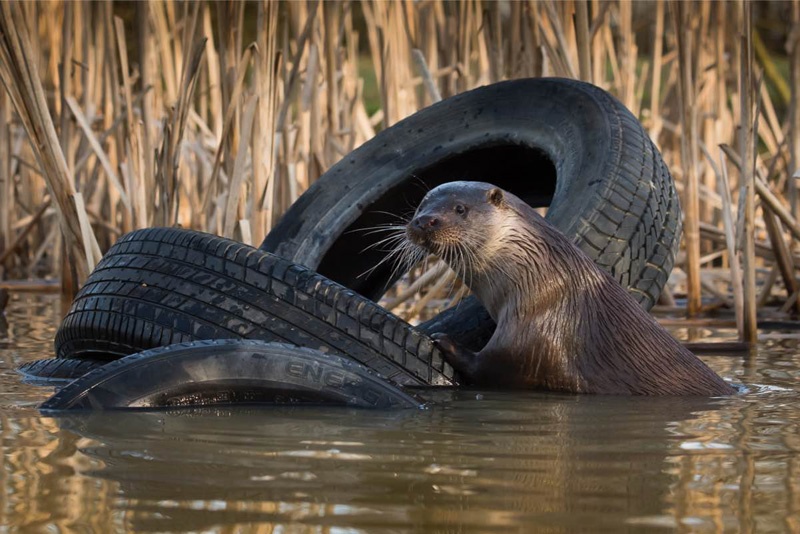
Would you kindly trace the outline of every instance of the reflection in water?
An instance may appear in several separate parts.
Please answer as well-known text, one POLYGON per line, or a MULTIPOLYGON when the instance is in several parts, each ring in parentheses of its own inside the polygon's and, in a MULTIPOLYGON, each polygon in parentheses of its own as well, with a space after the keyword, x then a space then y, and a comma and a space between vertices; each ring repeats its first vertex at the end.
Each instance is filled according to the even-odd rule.
POLYGON ((52 527, 68 530, 203 530, 258 525, 260 531, 282 530, 318 532, 445 531, 639 532, 644 531, 800 531, 800 358, 785 338, 759 354, 754 365, 745 366, 739 358, 720 356, 704 359, 724 376, 755 383, 748 394, 729 399, 643 399, 515 393, 440 392, 433 407, 423 411, 376 412, 327 408, 288 408, 157 413, 97 413, 43 419, 33 408, 48 392, 22 384, 9 369, 20 362, 47 356, 54 327, 41 322, 54 302, 43 299, 17 304, 28 326, 19 326, 12 312, 7 346, 0 344, 0 421, 4 454, 0 471, 0 524, 37 530, 52 527), (37 320, 27 309, 42 312, 37 320))
POLYGON ((629 517, 661 515, 672 476, 665 471, 667 457, 677 453, 687 436, 677 428, 685 421, 716 407, 714 401, 632 403, 618 399, 597 399, 528 395, 520 406, 520 397, 486 393, 484 400, 454 399, 432 410, 380 413, 334 409, 316 410, 301 409, 205 412, 197 415, 153 414, 94 414, 60 419, 59 425, 94 442, 80 451, 103 466, 82 474, 119 482, 134 528, 145 530, 199 529, 241 521, 274 522, 300 521, 310 525, 397 528, 410 525, 495 527, 502 529, 534 522, 557 531, 566 526, 594 525, 618 531, 629 517), (169 506, 169 514, 154 518, 153 511, 169 506), (230 509, 226 504, 232 501, 241 505, 230 509))

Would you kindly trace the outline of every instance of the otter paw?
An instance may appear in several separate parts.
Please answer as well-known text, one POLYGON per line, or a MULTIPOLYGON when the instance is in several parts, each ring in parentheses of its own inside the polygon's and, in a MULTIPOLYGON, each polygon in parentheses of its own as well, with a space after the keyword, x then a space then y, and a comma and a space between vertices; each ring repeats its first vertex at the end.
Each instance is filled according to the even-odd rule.
POLYGON ((447 353, 455 353, 459 352, 459 348, 446 333, 435 333, 430 336, 435 346, 437 346, 442 352, 447 353))
POLYGON ((472 374, 476 353, 472 352, 461 347, 454 343, 450 337, 443 333, 436 333, 430 336, 434 343, 442 352, 443 356, 447 362, 451 364, 456 371, 463 374, 472 374))

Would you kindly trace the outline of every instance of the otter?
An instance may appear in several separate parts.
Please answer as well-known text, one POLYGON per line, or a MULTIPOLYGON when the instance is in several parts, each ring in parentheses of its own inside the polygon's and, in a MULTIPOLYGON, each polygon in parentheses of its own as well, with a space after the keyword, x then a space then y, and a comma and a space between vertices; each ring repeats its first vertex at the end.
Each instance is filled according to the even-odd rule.
POLYGON ((485 348, 476 353, 462 348, 444 334, 433 334, 433 339, 465 383, 484 386, 526 388, 575 393, 631 395, 729 395, 736 391, 660 326, 623 287, 523 200, 491 184, 478 182, 448 182, 429 191, 405 228, 406 245, 415 253, 425 252, 438 255, 459 275, 486 308, 498 326, 485 348))

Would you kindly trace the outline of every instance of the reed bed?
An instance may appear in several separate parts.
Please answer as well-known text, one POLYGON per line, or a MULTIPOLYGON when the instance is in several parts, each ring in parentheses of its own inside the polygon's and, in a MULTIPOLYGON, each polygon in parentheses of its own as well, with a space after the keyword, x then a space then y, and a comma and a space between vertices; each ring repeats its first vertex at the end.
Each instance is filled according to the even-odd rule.
MULTIPOLYGON (((721 308, 734 309, 743 339, 754 340, 757 308, 769 305, 773 315, 789 318, 800 306, 796 271, 800 260, 796 178, 800 176, 800 46, 800 1, 754 5, 749 2, 592 0, 496 2, 395 1, 187 2, 168 0, 136 3, 6 2, 0 4, 0 206, 0 279, 58 277, 67 295, 74 291, 103 253, 123 232, 150 225, 181 225, 258 244, 289 205, 331 165, 380 130, 439 99, 494 81, 531 76, 559 76, 583 79, 609 90, 638 116, 660 148, 681 192, 685 221, 681 253, 663 302, 672 310, 694 316, 721 308)), ((426 287, 418 285, 390 301, 401 310, 426 287)), ((447 286, 433 276, 432 287, 447 286)))

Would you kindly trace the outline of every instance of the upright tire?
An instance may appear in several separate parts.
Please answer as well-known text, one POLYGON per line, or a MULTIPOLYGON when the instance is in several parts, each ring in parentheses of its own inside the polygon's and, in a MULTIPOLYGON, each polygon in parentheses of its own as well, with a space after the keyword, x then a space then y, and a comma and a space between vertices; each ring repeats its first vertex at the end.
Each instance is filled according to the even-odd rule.
POLYGON ((135 231, 121 238, 102 259, 79 292, 56 335, 55 346, 57 358, 76 358, 112 361, 126 355, 161 346, 204 339, 244 338, 287 343, 350 357, 397 384, 406 385, 453 385, 453 372, 429 338, 372 302, 306 268, 238 242, 194 231, 170 228, 155 228, 135 231))
MULTIPOLYGON (((389 253, 380 247, 367 248, 381 237, 366 231, 379 225, 395 223, 410 214, 429 188, 453 180, 476 180, 494 183, 536 206, 550 206, 546 218, 568 236, 599 265, 610 272, 647 310, 656 302, 672 268, 679 241, 681 220, 678 199, 668 168, 639 122, 619 101, 594 85, 572 80, 545 78, 513 80, 482 87, 441 101, 384 130, 332 167, 296 201, 260 247, 304 265, 372 299, 378 299, 393 281, 390 265, 374 270, 369 276, 363 275, 389 253)), ((469 306, 462 306, 437 320, 440 330, 453 334, 472 312, 469 306)))
POLYGON ((133 354, 112 362, 77 379, 56 393, 40 407, 44 411, 103 409, 139 409, 266 404, 317 404, 386 409, 395 408, 417 408, 424 404, 422 400, 350 359, 305 348, 250 340, 214 340, 178 344, 133 354))

